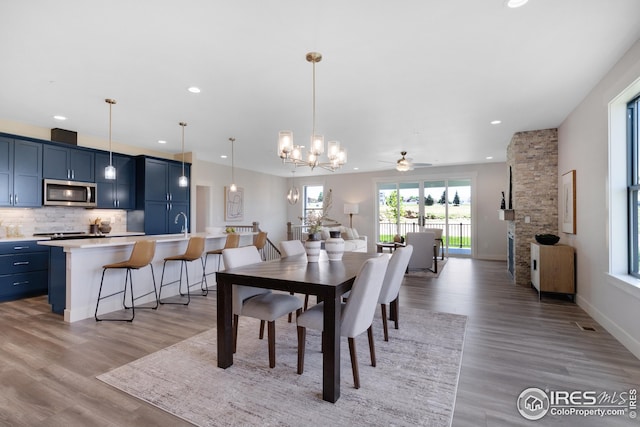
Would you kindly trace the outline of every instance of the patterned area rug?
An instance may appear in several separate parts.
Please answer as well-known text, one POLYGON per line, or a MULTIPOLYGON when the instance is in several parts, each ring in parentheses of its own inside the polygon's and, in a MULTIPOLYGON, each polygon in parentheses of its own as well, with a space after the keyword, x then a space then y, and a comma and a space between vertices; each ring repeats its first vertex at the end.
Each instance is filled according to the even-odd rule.
POLYGON ((316 331, 308 330, 304 375, 296 375, 297 341, 295 323, 288 324, 284 318, 276 324, 276 348, 277 366, 273 369, 268 368, 267 340, 257 339, 259 322, 241 317, 238 346, 233 366, 225 370, 216 367, 216 330, 212 329, 99 376, 98 379, 198 426, 299 426, 322 425, 345 426, 385 425, 404 426, 451 426, 466 326, 466 316, 400 307, 400 329, 391 329, 389 342, 383 342, 381 320, 378 313, 374 323, 377 367, 370 366, 366 332, 356 339, 362 388, 354 390, 348 347, 345 338, 341 343, 341 398, 334 404, 322 401, 322 357, 320 351, 320 336, 316 331))
POLYGON ((437 266, 439 272, 435 273, 428 269, 424 269, 410 270, 405 276, 411 277, 422 278, 437 278, 443 270, 449 258, 442 259, 438 258, 437 266))

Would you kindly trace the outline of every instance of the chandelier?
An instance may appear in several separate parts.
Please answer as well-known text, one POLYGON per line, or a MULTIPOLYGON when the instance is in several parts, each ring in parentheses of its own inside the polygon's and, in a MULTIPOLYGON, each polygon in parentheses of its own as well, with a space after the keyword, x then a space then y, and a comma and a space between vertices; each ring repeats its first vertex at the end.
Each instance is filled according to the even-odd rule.
POLYGON ((312 80, 313 84, 312 91, 312 134, 310 140, 310 146, 307 151, 306 159, 303 159, 302 151, 305 147, 301 145, 295 145, 293 142, 293 132, 289 130, 279 131, 278 150, 278 154, 284 163, 289 163, 297 166, 307 166, 312 169, 319 167, 334 172, 347 162, 346 150, 340 146, 339 141, 329 141, 327 145, 327 155, 328 161, 321 161, 320 156, 324 153, 325 149, 324 139, 323 135, 316 134, 316 99, 315 76, 315 65, 322 60, 322 54, 315 52, 311 52, 306 54, 306 60, 312 63, 313 69, 312 80))

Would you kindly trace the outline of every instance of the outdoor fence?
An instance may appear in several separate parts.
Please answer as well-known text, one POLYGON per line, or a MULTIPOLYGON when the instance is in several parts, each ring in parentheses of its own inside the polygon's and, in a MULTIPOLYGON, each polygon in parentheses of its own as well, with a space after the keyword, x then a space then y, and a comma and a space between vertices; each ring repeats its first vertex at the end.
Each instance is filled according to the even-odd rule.
POLYGON ((414 222, 401 222, 398 228, 398 224, 389 222, 379 222, 379 239, 382 241, 391 241, 395 235, 406 236, 407 232, 419 232, 431 228, 443 230, 443 242, 447 242, 449 247, 467 248, 471 248, 471 224, 459 223, 454 223, 450 222, 447 229, 445 223, 428 223, 423 227, 414 222))

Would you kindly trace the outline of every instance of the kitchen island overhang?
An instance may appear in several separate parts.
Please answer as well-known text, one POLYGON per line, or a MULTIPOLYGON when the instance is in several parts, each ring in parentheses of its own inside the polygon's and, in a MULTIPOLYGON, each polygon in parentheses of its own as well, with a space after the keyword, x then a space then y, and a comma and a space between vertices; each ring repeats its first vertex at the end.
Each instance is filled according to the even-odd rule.
MULTIPOLYGON (((103 265, 127 260, 135 242, 141 240, 156 240, 156 250, 152 263, 155 273, 157 287, 159 287, 165 257, 181 254, 186 250, 188 239, 193 236, 203 236, 206 242, 205 251, 222 248, 226 239, 226 234, 191 233, 186 236, 181 233, 177 234, 115 237, 75 240, 42 240, 37 244, 51 247, 52 258, 56 252, 59 260, 61 257, 65 265, 50 271, 58 277, 50 278, 49 300, 61 297, 65 304, 60 303, 60 312, 64 314, 64 320, 69 323, 93 317, 95 310, 102 273, 103 265), (61 283, 60 289, 51 289, 51 283, 57 281, 61 283), (64 280, 59 276, 64 274, 64 280)), ((133 271, 134 295, 142 295, 154 290, 150 268, 133 271)), ((124 271, 112 271, 105 275, 103 287, 110 293, 124 289, 124 271)), ((114 297, 100 303, 99 315, 123 309, 122 298, 114 297)), ((165 271, 165 283, 178 280, 180 275, 180 263, 167 263, 165 271)), ((202 279, 202 267, 200 263, 188 263, 188 269, 191 285, 202 279)), ((240 233, 241 237, 240 245, 252 245, 254 232, 240 233)), ((163 298, 179 294, 177 283, 163 289, 163 298)), ((152 292, 136 301, 137 305, 154 302, 154 297, 152 292)), ((210 275, 207 279, 213 282, 216 275, 210 275)), ((209 282, 209 288, 215 284, 209 282)), ((208 272, 213 268, 209 267, 208 272)))

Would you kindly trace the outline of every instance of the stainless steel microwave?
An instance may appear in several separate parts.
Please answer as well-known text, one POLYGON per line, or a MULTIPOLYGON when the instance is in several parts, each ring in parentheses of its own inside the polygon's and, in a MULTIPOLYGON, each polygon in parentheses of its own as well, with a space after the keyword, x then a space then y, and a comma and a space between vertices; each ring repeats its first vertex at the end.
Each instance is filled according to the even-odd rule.
POLYGON ((96 184, 85 182, 44 179, 44 205, 53 206, 67 206, 92 207, 96 207, 96 184))

